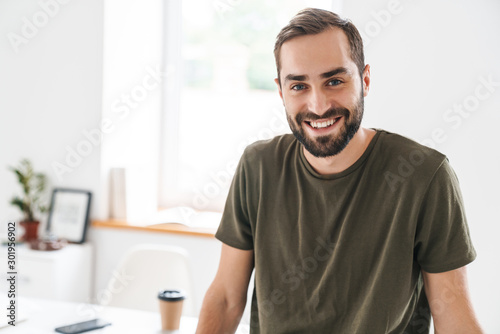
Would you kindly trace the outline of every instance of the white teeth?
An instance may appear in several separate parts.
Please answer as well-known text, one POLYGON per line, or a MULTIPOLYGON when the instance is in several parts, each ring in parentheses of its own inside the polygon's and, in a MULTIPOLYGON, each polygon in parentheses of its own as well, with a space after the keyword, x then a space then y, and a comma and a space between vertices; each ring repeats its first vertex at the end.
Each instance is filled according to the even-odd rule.
POLYGON ((330 126, 336 122, 338 120, 336 119, 331 119, 331 120, 320 122, 311 121, 310 123, 312 127, 317 128, 324 128, 330 126))

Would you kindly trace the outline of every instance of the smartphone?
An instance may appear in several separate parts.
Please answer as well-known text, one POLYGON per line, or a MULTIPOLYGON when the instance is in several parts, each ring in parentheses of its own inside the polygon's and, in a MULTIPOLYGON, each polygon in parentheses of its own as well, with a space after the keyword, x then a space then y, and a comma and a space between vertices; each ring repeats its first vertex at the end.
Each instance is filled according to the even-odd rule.
POLYGON ((112 324, 101 319, 94 319, 88 321, 77 323, 70 325, 65 326, 56 328, 55 331, 59 333, 68 334, 76 334, 102 328, 110 325, 112 324))

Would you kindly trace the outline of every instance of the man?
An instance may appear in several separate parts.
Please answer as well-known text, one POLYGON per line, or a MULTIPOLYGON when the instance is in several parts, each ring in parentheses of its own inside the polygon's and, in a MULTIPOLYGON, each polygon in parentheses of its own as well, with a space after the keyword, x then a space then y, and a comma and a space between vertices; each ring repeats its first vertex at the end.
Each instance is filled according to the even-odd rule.
POLYGON ((293 134, 250 145, 245 151, 236 172, 216 237, 223 242, 219 271, 206 294, 197 333, 234 333, 244 310, 249 279, 255 267, 255 277, 250 326, 253 333, 428 333, 432 314, 436 333, 482 333, 471 306, 467 288, 465 266, 476 257, 470 238, 457 179, 445 156, 406 138, 386 131, 360 127, 364 109, 363 100, 370 88, 370 66, 364 64, 362 40, 356 28, 333 13, 317 9, 305 9, 296 15, 277 37, 275 52, 278 75, 276 81, 293 134))

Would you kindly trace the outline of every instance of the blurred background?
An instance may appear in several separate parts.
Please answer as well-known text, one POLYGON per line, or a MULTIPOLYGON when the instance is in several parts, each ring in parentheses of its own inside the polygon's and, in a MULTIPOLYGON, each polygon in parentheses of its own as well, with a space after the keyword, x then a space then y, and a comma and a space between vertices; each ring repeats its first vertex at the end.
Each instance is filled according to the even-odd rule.
MULTIPOLYGON (((349 19, 357 26, 364 39, 366 63, 371 65, 371 91, 365 102, 364 126, 384 129, 401 134, 438 150, 447 155, 459 178, 466 207, 472 238, 479 257, 469 267, 469 279, 474 306, 487 333, 500 333, 500 270, 498 241, 499 225, 500 151, 497 124, 500 120, 500 45, 496 36, 500 29, 500 2, 495 0, 375 0, 328 1, 200 0, 145 1, 129 0, 22 0, 2 0, 0 4, 0 205, 1 235, 6 232, 6 221, 19 219, 19 213, 8 202, 18 190, 15 178, 7 168, 26 158, 32 161, 36 169, 46 174, 50 186, 86 189, 93 192, 91 220, 110 219, 110 169, 126 167, 136 184, 140 210, 145 218, 160 208, 187 206, 202 211, 221 211, 235 167, 244 148, 254 141, 289 132, 282 105, 273 80, 276 75, 273 50, 275 36, 296 12, 305 7, 318 7, 332 10, 349 19)), ((136 238, 111 231, 98 232, 91 225, 89 240, 103 257, 94 267, 92 288, 94 292, 104 286, 109 274, 105 266, 120 255, 104 245, 112 238, 123 238, 123 248, 136 238)), ((199 303, 215 271, 218 258, 218 246, 213 242, 206 258, 194 260, 210 266, 207 276, 198 286, 199 303)), ((176 239, 178 244, 200 249, 204 244, 176 239)))

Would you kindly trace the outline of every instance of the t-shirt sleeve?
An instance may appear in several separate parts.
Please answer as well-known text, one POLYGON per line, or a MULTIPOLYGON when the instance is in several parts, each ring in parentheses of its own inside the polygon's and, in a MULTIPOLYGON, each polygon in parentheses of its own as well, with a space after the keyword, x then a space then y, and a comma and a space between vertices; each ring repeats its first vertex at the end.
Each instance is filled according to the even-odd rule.
POLYGON ((249 199, 247 194, 248 188, 247 170, 245 161, 246 151, 240 160, 234 176, 226 202, 222 217, 221 222, 217 231, 215 237, 227 245, 244 250, 249 250, 253 249, 253 240, 251 224, 250 225, 248 210, 248 203, 249 199))
POLYGON ((452 270, 466 265, 475 259, 476 253, 471 241, 462 198, 457 177, 446 158, 436 172, 428 188, 420 208, 415 239, 415 258, 423 270, 432 273, 437 273, 452 270))

